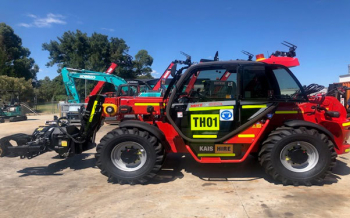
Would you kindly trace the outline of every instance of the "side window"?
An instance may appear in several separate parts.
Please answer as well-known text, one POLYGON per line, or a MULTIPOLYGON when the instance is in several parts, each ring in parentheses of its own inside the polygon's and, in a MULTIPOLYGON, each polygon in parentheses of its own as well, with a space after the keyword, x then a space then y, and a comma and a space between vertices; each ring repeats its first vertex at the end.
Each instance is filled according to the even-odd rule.
POLYGON ((295 80, 289 73, 286 69, 280 68, 275 68, 273 69, 272 70, 274 75, 277 81, 280 91, 280 95, 278 95, 274 96, 278 99, 282 99, 299 100, 304 101, 305 99, 303 95, 301 93, 301 88, 297 83, 295 80))
POLYGON ((136 96, 138 93, 137 86, 130 86, 129 89, 129 95, 132 96, 136 96))
POLYGON ((249 66, 244 68, 243 69, 242 77, 243 83, 243 90, 242 94, 244 99, 265 99, 269 97, 271 90, 271 86, 267 77, 265 73, 265 67, 263 66, 249 66))
POLYGON ((129 92, 128 94, 128 86, 125 86, 121 87, 120 97, 121 96, 128 96, 129 92))
MULTIPOLYGON (((145 85, 140 85, 140 92, 142 93, 143 92, 147 92, 148 91, 148 87, 145 85)), ((151 85, 151 87, 152 87, 152 86, 151 85)), ((153 85, 153 87, 154 87, 154 86, 153 85)))

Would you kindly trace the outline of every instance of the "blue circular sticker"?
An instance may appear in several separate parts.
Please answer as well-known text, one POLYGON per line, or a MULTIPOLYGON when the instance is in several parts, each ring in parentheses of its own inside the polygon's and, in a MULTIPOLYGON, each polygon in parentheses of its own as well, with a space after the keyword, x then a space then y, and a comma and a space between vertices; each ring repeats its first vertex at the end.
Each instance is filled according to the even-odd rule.
POLYGON ((231 111, 227 110, 223 111, 222 111, 220 116, 222 116, 220 117, 224 120, 230 120, 231 119, 233 115, 231 111))

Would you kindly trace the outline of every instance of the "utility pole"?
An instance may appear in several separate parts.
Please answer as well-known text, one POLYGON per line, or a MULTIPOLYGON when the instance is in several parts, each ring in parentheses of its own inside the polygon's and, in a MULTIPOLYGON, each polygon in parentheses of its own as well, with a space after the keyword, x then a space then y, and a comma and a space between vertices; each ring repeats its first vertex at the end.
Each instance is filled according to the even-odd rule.
POLYGON ((87 94, 86 96, 87 88, 87 80, 85 78, 85 100, 87 96, 87 94))

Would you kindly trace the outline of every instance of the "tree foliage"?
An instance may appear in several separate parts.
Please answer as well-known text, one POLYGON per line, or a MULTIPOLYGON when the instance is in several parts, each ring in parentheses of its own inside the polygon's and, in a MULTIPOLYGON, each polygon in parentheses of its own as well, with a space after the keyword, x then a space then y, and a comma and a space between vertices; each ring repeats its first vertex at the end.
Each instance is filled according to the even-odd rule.
POLYGON ((10 93, 2 92, 1 94, 1 90, 9 90, 18 91, 19 93, 20 101, 22 102, 31 101, 34 96, 34 89, 32 85, 32 81, 30 80, 26 80, 23 78, 19 78, 4 76, 0 76, 0 88, 1 86, 0 95, 2 100, 7 102, 10 101, 11 95, 10 93))
MULTIPOLYGON (((57 63, 59 73, 63 67, 67 67, 81 69, 87 69, 95 71, 104 72, 109 67, 112 62, 127 62, 128 56, 124 54, 130 49, 123 39, 114 37, 109 38, 105 35, 97 33, 93 33, 91 37, 77 29, 76 32, 68 31, 56 40, 52 40, 48 43, 44 43, 42 47, 45 50, 49 52, 49 62, 45 65, 49 67, 56 65, 57 63)), ((116 70, 117 75, 127 79, 132 79, 144 74, 148 74, 152 71, 151 66, 153 62, 153 59, 146 50, 140 50, 136 55, 130 66, 120 64, 116 70)))
MULTIPOLYGON (((69 31, 65 32, 62 36, 58 38, 42 45, 43 50, 49 51, 49 61, 45 66, 50 67, 57 65, 59 74, 63 67, 93 70, 91 71, 105 72, 112 62, 117 62, 118 66, 114 73, 119 76, 125 79, 144 78, 154 78, 151 76, 153 59, 146 50, 140 50, 135 56, 133 61, 129 62, 129 56, 125 54, 129 49, 129 47, 123 39, 115 37, 107 38, 109 36, 97 33, 93 33, 91 37, 77 29, 75 32, 69 31)), ((48 101, 49 96, 53 97, 56 100, 63 100, 62 96, 66 95, 61 75, 51 80, 47 78, 39 81, 39 92, 42 100, 48 101), (52 89, 49 87, 55 87, 52 89)), ((84 99, 85 85, 85 80, 75 80, 77 89, 81 99, 84 99)), ((88 81, 87 86, 87 94, 89 94, 97 82, 88 81)))
POLYGON ((36 78, 36 75, 39 70, 39 68, 35 63, 34 59, 29 57, 30 53, 29 49, 22 46, 22 41, 20 37, 14 33, 14 30, 9 26, 4 23, 0 23, 0 75, 4 75, 12 77, 23 77, 27 80, 29 79, 36 78))

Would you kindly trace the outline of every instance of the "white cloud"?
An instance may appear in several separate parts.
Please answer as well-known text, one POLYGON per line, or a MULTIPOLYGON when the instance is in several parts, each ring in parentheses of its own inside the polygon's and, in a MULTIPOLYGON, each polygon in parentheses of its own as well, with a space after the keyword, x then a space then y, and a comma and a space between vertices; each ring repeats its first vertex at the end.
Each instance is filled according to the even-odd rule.
POLYGON ((21 23, 17 25, 28 28, 31 27, 36 27, 40 28, 47 27, 51 27, 53 23, 54 24, 59 24, 63 25, 66 24, 65 17, 59 14, 55 14, 49 13, 45 16, 47 17, 39 17, 33 14, 27 14, 28 17, 33 18, 33 21, 30 23, 21 23))
POLYGON ((31 24, 23 23, 19 23, 18 26, 24 27, 28 28, 33 26, 31 24))
POLYGON ((33 14, 27 14, 27 16, 33 18, 37 18, 37 16, 33 14))
POLYGON ((111 28, 101 28, 102 30, 106 30, 112 32, 116 31, 115 30, 111 28))
POLYGON ((152 70, 151 74, 156 75, 160 74, 157 72, 158 71, 152 70))

